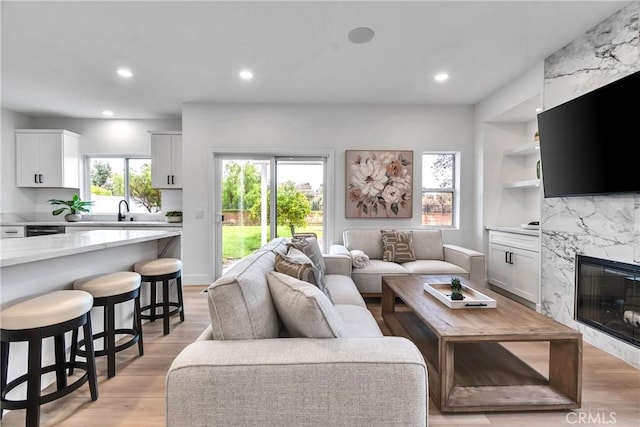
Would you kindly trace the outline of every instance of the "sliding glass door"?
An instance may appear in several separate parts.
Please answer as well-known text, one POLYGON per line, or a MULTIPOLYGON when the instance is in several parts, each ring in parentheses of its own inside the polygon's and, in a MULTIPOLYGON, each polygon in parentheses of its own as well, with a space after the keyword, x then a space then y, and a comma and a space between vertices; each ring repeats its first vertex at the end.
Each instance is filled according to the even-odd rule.
POLYGON ((310 158, 306 157, 269 157, 257 155, 239 157, 231 155, 222 155, 217 160, 217 169, 216 186, 219 190, 216 206, 218 217, 216 228, 215 273, 216 279, 240 259, 250 254, 274 237, 290 237, 294 234, 314 235, 322 242, 324 231, 324 195, 326 171, 326 163, 323 157, 310 158))

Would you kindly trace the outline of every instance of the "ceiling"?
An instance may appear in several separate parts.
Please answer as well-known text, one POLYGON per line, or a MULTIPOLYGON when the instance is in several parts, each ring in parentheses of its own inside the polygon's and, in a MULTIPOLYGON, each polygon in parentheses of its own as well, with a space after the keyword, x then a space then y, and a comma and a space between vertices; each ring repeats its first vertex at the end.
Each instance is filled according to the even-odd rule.
POLYGON ((352 1, 224 1, 125 1, 17 2, 1 1, 1 107, 37 117, 101 118, 103 109, 113 110, 114 118, 180 118, 182 102, 241 103, 461 104, 474 104, 535 65, 631 1, 352 1), (351 29, 364 26, 373 29, 376 36, 367 44, 352 44, 347 37, 351 29), (127 66, 135 75, 125 80, 114 73, 119 66, 127 66), (256 77, 248 82, 238 78, 239 70, 249 67, 256 77), (444 69, 451 75, 447 83, 435 83, 433 76, 444 69))

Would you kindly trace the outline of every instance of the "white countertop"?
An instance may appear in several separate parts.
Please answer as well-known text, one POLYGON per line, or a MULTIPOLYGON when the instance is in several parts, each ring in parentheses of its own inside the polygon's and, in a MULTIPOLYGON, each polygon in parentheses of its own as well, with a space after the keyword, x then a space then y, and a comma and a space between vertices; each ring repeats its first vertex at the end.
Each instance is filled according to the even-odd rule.
POLYGON ((96 230, 87 231, 12 239, 1 239, 0 244, 0 267, 4 267, 31 262, 102 249, 126 245, 181 235, 181 231, 155 230, 96 230))
POLYGON ((494 226, 487 226, 486 229, 489 230, 499 231, 511 233, 528 235, 533 236, 540 236, 540 229, 536 230, 524 229, 520 227, 516 227, 494 226))
POLYGON ((46 226, 84 227, 164 227, 173 227, 178 228, 182 227, 182 223, 171 223, 164 221, 117 221, 80 221, 76 222, 56 221, 34 221, 30 222, 26 221, 18 222, 5 222, 0 225, 7 226, 25 226, 29 225, 46 226))

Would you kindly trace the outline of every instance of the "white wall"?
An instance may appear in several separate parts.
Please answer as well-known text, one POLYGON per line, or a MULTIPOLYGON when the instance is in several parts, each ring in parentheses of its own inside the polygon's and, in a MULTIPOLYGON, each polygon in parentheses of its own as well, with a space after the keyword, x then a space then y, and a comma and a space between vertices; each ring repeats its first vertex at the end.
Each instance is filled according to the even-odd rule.
POLYGON ((1 117, 0 166, 1 164, 0 183, 0 219, 10 221, 14 219, 9 213, 23 213, 33 211, 33 199, 35 195, 35 189, 25 188, 18 188, 15 186, 16 182, 15 138, 14 129, 21 128, 30 128, 34 126, 34 121, 31 117, 8 110, 4 109, 0 111, 1 117))
MULTIPOLYGON (((52 129, 66 129, 81 135, 79 151, 81 155, 150 155, 150 138, 148 130, 181 130, 181 119, 151 120, 84 119, 74 118, 32 118, 3 109, 2 132, 2 206, 3 220, 9 220, 8 213, 19 213, 40 220, 62 220, 61 217, 50 216, 51 207, 47 200, 51 198, 70 198, 78 189, 32 189, 15 187, 15 142, 14 129, 23 128, 52 129)), ((180 199, 171 196, 171 200, 180 199)))
MULTIPOLYGON (((476 216, 474 220, 474 243, 481 251, 486 253, 487 234, 485 230, 485 226, 518 226, 514 219, 523 217, 531 210, 539 210, 539 202, 536 207, 530 206, 529 197, 525 197, 524 193, 504 192, 501 183, 510 179, 500 175, 501 171, 507 173, 509 168, 504 167, 504 150, 531 141, 522 139, 520 134, 533 137, 535 122, 493 125, 487 123, 505 115, 516 107, 525 104, 522 108, 529 108, 527 101, 541 95, 543 88, 543 62, 540 62, 529 70, 490 95, 475 106, 474 125, 475 150, 476 154, 474 167, 476 175, 474 204, 476 216), (506 197, 514 197, 513 203, 507 203, 506 197), (523 200, 516 200, 519 196, 523 200)), ((535 107, 531 106, 530 116, 535 117, 535 107)))
POLYGON ((184 180, 183 203, 184 213, 183 246, 185 282, 190 283, 209 283, 212 279, 212 268, 214 257, 212 246, 213 202, 213 179, 211 175, 211 155, 217 149, 237 148, 244 151, 254 148, 258 151, 265 148, 298 151, 308 149, 320 149, 335 150, 335 193, 328 196, 334 198, 334 228, 327 233, 327 240, 340 242, 342 230, 349 227, 420 227, 420 192, 421 152, 426 151, 460 151, 462 160, 460 229, 443 231, 445 242, 472 247, 473 187, 474 178, 473 123, 473 109, 469 106, 375 106, 353 105, 308 105, 210 104, 188 103, 183 105, 183 144, 184 180), (345 172, 345 149, 398 149, 414 151, 414 202, 412 219, 345 219, 345 172), (195 220, 195 211, 205 211, 204 220, 195 220))

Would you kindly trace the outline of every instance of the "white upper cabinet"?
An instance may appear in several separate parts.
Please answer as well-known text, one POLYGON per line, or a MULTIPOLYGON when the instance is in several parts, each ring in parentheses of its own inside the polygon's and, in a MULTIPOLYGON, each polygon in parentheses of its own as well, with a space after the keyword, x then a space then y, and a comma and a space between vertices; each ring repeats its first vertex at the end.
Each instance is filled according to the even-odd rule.
POLYGON ((182 134, 179 132, 151 132, 152 182, 153 188, 176 189, 182 188, 182 134))
POLYGON ((64 130, 16 129, 16 187, 68 188, 80 188, 79 173, 79 141, 80 135, 64 130))

